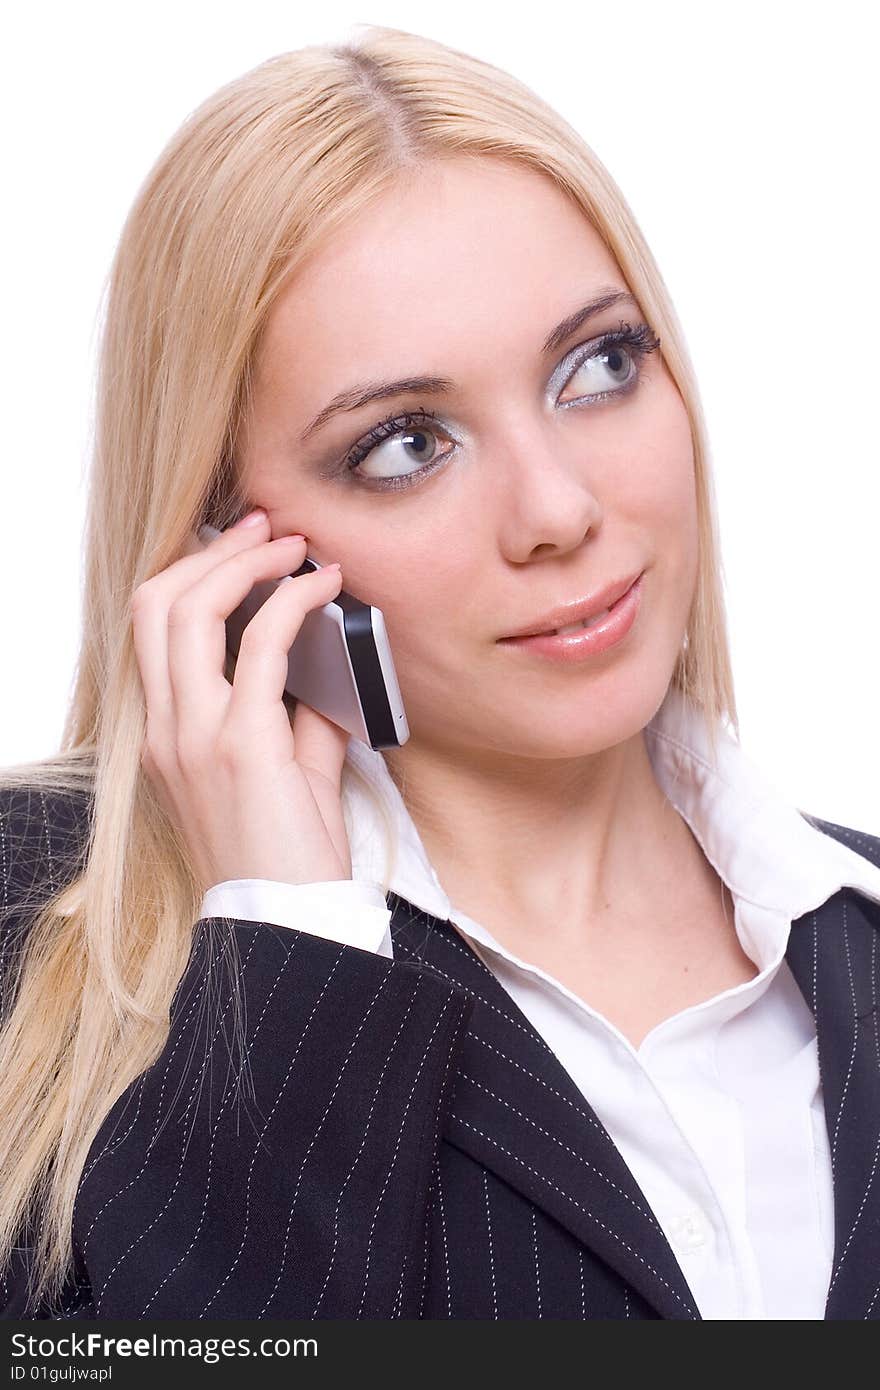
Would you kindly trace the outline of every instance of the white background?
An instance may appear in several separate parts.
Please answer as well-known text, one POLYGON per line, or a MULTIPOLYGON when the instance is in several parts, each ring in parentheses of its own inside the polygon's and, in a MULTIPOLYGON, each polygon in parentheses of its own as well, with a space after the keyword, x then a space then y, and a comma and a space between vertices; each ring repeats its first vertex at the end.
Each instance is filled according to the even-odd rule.
POLYGON ((876 413, 879 337, 874 7, 852 0, 830 5, 740 0, 736 5, 632 0, 616 5, 576 3, 518 9, 498 3, 321 4, 318 18, 293 3, 155 3, 19 6, 7 21, 3 105, 5 212, 2 222, 4 281, 4 516, 1 570, 4 615, 0 764, 42 756, 57 747, 77 648, 82 536, 94 362, 102 288, 123 219, 147 170, 187 113, 220 84, 280 51, 347 36, 355 23, 389 24, 437 38, 516 73, 578 128, 621 186, 656 256, 681 318, 700 380, 712 443, 743 745, 794 804, 826 818, 880 835, 878 551, 880 499, 876 413))

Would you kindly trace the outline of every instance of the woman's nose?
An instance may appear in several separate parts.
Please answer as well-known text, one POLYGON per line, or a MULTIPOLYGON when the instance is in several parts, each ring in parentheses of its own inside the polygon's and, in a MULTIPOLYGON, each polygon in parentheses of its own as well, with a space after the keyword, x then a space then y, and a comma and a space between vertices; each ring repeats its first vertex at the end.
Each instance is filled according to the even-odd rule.
POLYGON ((585 536, 599 525, 602 517, 602 506, 594 486, 594 473, 582 447, 575 453, 573 448, 548 439, 542 431, 533 431, 527 440, 520 436, 514 447, 507 452, 501 473, 503 484, 499 491, 499 524, 507 539, 508 552, 526 557, 541 545, 563 550, 581 544, 585 536))

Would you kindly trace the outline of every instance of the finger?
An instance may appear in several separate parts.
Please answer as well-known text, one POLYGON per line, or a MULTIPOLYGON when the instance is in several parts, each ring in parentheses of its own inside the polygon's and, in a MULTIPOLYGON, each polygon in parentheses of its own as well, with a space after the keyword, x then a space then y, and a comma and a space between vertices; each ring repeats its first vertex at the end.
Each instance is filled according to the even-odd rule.
POLYGON ((261 734, 269 732, 277 739, 276 755, 292 754, 294 748, 288 714, 282 700, 287 680, 289 653, 309 612, 331 602, 341 588, 342 578, 339 569, 326 567, 281 583, 275 591, 245 628, 234 675, 229 717, 244 728, 258 721, 261 734))
POLYGON ((185 556, 141 585, 133 597, 131 609, 134 645, 147 705, 148 722, 154 731, 163 731, 167 736, 174 713, 174 701, 168 661, 168 609, 196 580, 229 555, 264 542, 269 530, 268 517, 262 512, 255 525, 232 527, 205 546, 193 531, 189 533, 184 544, 185 556))
POLYGON ((246 548, 265 543, 272 534, 267 514, 262 508, 258 508, 215 537, 204 540, 194 531, 187 532, 182 545, 180 558, 171 564, 156 580, 166 592, 174 595, 229 555, 246 548))
POLYGON ((170 679, 167 644, 168 615, 166 603, 155 592, 150 598, 141 600, 137 609, 132 614, 133 640, 145 697, 147 724, 147 737, 150 743, 167 745, 173 738, 175 714, 173 692, 170 679))
MULTIPOLYGON (((225 717, 233 690, 224 673, 227 640, 226 619, 249 594, 256 583, 282 578, 301 566, 307 544, 302 537, 277 539, 254 549, 240 550, 214 566, 170 606, 168 617, 168 663, 179 741, 189 747, 195 740, 202 741, 205 722, 212 730, 218 717, 225 717)), ((246 626, 241 645, 246 650, 247 634, 255 618, 246 626)), ((302 576, 306 583, 315 576, 302 576)))

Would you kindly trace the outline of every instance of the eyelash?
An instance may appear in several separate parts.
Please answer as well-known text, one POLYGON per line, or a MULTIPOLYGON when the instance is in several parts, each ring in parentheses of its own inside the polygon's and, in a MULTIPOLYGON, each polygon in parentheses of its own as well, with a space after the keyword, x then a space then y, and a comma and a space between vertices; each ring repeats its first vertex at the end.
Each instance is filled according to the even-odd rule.
MULTIPOLYGON (((637 366, 640 361, 660 347, 660 340, 645 322, 635 328, 625 321, 621 321, 621 326, 580 347, 589 347, 589 351, 578 357, 567 379, 576 374, 586 362, 621 344, 627 347, 637 366)), ((344 472, 351 472, 379 445, 388 439, 436 418, 436 412, 421 408, 413 412, 406 412, 379 422, 371 431, 354 445, 344 458, 344 472)), ((361 485, 378 490, 397 490, 411 486, 423 477, 439 468, 446 460, 447 454, 439 462, 427 464, 413 473, 382 479, 359 479, 361 485)), ((638 372, 631 383, 623 387, 567 402, 565 407, 582 405, 587 401, 592 403, 626 394, 638 384, 642 373, 638 372)))

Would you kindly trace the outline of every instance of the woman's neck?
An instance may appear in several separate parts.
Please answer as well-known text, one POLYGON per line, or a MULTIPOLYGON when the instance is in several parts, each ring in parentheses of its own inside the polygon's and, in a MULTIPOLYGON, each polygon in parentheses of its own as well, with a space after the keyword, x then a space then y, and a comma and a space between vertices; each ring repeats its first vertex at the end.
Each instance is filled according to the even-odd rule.
POLYGON ((611 917, 620 922, 643 914, 645 905, 672 894, 684 875, 692 882, 712 871, 687 826, 656 782, 641 730, 636 736, 589 758, 570 761, 513 760, 481 767, 473 761, 458 765, 418 745, 385 753, 386 762, 445 892, 456 907, 478 920, 539 925, 538 930, 575 934, 579 942, 594 929, 601 933, 611 917))
POLYGON ((757 968, 738 941, 733 898, 687 824, 656 783, 642 734, 581 768, 543 766, 536 777, 489 779, 459 773, 418 755, 392 772, 453 911, 475 920, 512 954, 544 970, 608 1019, 638 1048, 653 1027, 681 1010, 754 978, 757 968))

